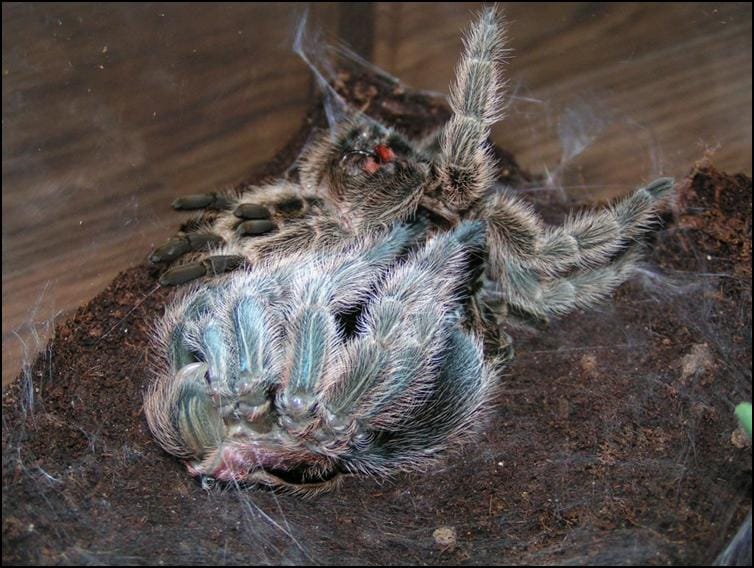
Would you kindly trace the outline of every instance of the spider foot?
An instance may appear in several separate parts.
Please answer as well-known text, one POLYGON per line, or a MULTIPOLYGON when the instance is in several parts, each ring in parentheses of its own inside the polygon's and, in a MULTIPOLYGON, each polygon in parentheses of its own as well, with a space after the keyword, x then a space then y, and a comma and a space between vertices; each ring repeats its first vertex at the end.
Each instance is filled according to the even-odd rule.
POLYGON ((272 231, 276 228, 276 224, 267 219, 256 219, 244 221, 237 226, 236 233, 239 237, 263 235, 272 231))
POLYGON ((214 256, 210 256, 201 261, 188 263, 183 265, 177 266, 168 270, 160 276, 159 283, 163 286, 171 286, 180 285, 207 275, 211 276, 215 276, 230 272, 239 268, 246 263, 244 257, 237 255, 218 255, 214 256))
POLYGON ((169 263, 189 252, 206 251, 221 245, 225 242, 223 238, 218 235, 207 233, 180 233, 175 236, 170 238, 166 243, 154 250, 149 259, 150 263, 155 264, 169 263))
POLYGON ((653 197, 658 199, 671 193, 674 187, 675 179, 668 177, 665 177, 654 180, 643 189, 653 197))
POLYGON ((231 208, 233 201, 226 196, 213 192, 208 193, 198 194, 179 197, 172 202, 172 207, 177 210, 196 210, 200 209, 227 210, 231 208))

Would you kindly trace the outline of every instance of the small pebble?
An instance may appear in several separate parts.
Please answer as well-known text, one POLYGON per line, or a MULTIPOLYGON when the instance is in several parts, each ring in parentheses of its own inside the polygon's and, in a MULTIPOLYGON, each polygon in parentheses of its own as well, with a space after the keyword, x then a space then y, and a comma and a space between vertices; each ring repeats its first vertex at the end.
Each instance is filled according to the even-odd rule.
POLYGON ((700 375, 711 369, 714 365, 714 357, 712 351, 706 343, 693 345, 690 352, 682 357, 681 362, 681 379, 685 380, 689 378, 695 377, 700 375))
POLYGON ((581 357, 580 361, 580 365, 582 370, 586 376, 591 378, 595 378, 599 376, 597 369, 597 359, 595 355, 591 354, 586 354, 581 357))
POLYGON ((751 448, 752 442, 750 438, 746 434, 742 427, 738 427, 737 429, 732 432, 730 440, 733 446, 740 449, 751 448))
POLYGON ((452 547, 456 545, 457 541, 457 534, 454 527, 444 526, 436 529, 433 533, 433 538, 438 545, 445 547, 452 547))

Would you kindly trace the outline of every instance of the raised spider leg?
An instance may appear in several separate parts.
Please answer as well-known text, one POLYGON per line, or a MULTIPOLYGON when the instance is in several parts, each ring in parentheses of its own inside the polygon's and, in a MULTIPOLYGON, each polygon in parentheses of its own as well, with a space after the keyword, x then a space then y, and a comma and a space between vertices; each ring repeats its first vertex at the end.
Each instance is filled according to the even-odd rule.
POLYGON ((465 37, 465 50, 456 72, 457 78, 451 90, 450 103, 453 114, 440 133, 439 145, 440 151, 435 163, 435 174, 444 192, 445 199, 456 208, 465 209, 480 196, 496 179, 495 161, 488 141, 491 125, 500 119, 502 91, 505 83, 500 78, 500 68, 504 58, 504 32, 495 8, 487 8, 465 37))

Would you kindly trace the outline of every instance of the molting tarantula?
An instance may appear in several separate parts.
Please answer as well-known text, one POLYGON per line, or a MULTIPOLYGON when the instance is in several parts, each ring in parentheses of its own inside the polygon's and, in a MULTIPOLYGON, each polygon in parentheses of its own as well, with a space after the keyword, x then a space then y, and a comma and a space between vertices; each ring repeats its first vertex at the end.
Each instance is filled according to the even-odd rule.
POLYGON ((496 9, 486 9, 468 33, 450 99, 452 117, 433 138, 416 143, 356 111, 325 132, 303 153, 297 182, 279 181, 232 197, 214 193, 178 199, 173 205, 180 209, 215 208, 222 212, 190 233, 181 233, 153 252, 151 262, 168 265, 182 256, 190 260, 164 271, 160 283, 171 286, 210 275, 219 277, 193 286, 169 307, 155 337, 163 359, 144 403, 151 430, 166 450, 185 459, 190 473, 227 481, 244 481, 305 492, 329 487, 346 472, 384 476, 399 470, 426 467, 446 449, 474 431, 490 402, 500 365, 512 356, 510 339, 499 326, 514 319, 558 316, 604 299, 636 270, 641 244, 662 202, 672 194, 672 179, 662 178, 601 210, 572 215, 560 226, 547 226, 526 202, 494 185, 497 171, 488 139, 491 126, 501 115, 503 34, 496 9))

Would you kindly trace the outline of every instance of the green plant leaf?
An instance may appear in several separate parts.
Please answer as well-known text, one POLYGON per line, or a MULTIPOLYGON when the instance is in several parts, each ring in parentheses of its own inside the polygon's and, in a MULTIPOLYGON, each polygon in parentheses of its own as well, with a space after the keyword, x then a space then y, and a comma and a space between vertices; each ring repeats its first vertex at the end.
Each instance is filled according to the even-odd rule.
POLYGON ((752 438, 752 407, 751 403, 741 403, 735 408, 735 413, 741 425, 744 429, 749 437, 752 438))

